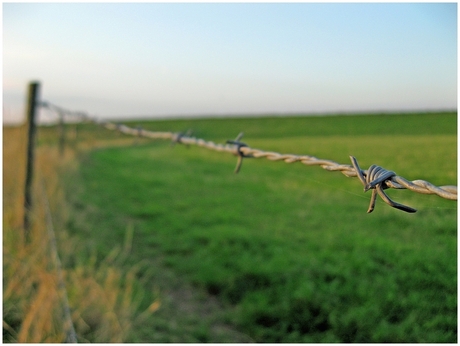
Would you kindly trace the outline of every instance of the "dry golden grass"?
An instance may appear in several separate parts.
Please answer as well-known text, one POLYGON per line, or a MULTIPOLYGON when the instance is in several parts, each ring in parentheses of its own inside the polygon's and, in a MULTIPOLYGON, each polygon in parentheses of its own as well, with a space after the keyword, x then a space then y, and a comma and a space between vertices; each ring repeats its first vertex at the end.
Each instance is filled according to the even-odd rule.
MULTIPOLYGON (((135 294, 136 268, 124 268, 123 259, 129 254, 132 229, 127 230, 127 242, 123 248, 113 250, 110 256, 98 264, 95 255, 84 259, 80 254, 85 252, 85 244, 69 236, 65 229, 65 221, 69 212, 65 202, 63 191, 60 185, 59 173, 64 168, 71 169, 77 166, 73 150, 67 149, 61 158, 57 146, 42 146, 36 150, 36 170, 34 176, 32 222, 29 241, 24 240, 23 219, 24 183, 25 179, 26 127, 3 128, 3 275, 4 279, 3 294, 3 318, 4 342, 52 343, 65 341, 73 324, 79 342, 124 342, 136 318, 135 314, 141 297, 135 294), (64 263, 73 263, 73 265, 60 271, 60 262, 53 257, 53 225, 57 232, 59 254, 64 263), (68 297, 72 323, 65 319, 65 303, 68 297), (52 211, 52 224, 47 224, 48 202, 52 211), (63 279, 65 286, 61 285, 63 279)), ((152 304, 153 308, 145 313, 151 313, 159 307, 158 301, 152 304)))

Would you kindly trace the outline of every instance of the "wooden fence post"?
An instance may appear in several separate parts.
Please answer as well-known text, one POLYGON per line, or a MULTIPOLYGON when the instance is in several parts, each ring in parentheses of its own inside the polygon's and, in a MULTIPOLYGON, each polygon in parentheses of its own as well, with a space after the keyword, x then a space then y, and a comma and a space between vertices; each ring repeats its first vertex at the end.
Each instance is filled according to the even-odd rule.
POLYGON ((28 128, 27 147, 26 175, 25 184, 24 213, 24 232, 25 240, 28 241, 30 236, 30 213, 32 206, 32 185, 34 169, 34 151, 35 141, 36 123, 35 123, 39 97, 40 82, 31 82, 28 87, 27 112, 26 116, 28 128))

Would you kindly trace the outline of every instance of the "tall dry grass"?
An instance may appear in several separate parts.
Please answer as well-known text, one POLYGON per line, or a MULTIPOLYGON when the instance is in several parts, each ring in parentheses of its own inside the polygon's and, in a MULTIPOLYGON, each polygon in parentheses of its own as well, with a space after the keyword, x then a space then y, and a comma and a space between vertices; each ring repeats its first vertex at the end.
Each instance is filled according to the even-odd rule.
POLYGON ((136 320, 155 311, 159 306, 159 301, 153 302, 149 310, 136 316, 142 294, 141 290, 135 288, 137 267, 125 268, 123 261, 129 254, 132 229, 127 229, 127 243, 117 248, 103 261, 97 261, 97 253, 87 257, 81 254, 88 253, 88 244, 70 236, 65 228, 65 221, 71 211, 66 204, 63 190, 60 184, 59 173, 64 169, 75 169, 78 165, 73 150, 67 149, 61 158, 57 146, 42 146, 37 149, 33 193, 32 224, 29 241, 24 240, 23 220, 24 186, 25 176, 26 126, 3 128, 3 328, 4 342, 37 343, 68 342, 72 324, 79 342, 124 342, 136 320), (59 258, 54 258, 53 238, 55 229, 59 256, 66 267, 61 270, 59 258), (65 318, 67 300, 69 304, 71 313, 71 322, 65 318), (52 212, 50 222, 47 206, 52 212))

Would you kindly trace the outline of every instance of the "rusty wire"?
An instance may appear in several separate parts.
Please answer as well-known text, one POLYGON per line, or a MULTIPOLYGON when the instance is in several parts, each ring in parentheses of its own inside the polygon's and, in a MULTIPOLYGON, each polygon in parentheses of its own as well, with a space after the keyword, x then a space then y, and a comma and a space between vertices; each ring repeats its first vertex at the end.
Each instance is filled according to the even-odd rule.
POLYGON ((220 152, 228 152, 238 157, 235 173, 238 173, 241 167, 243 158, 264 158, 271 161, 282 161, 286 163, 292 163, 299 162, 308 166, 318 166, 328 171, 338 171, 347 177, 358 177, 364 186, 364 192, 373 189, 368 213, 372 212, 374 208, 377 194, 381 197, 384 202, 393 207, 411 213, 416 212, 416 209, 394 202, 385 194, 384 190, 389 188, 398 189, 404 189, 423 194, 434 194, 447 200, 457 200, 457 186, 452 185, 436 186, 429 182, 422 180, 409 181, 393 172, 372 164, 368 170, 361 170, 355 157, 349 156, 353 165, 337 163, 331 160, 317 158, 309 155, 282 154, 275 152, 252 148, 240 141, 244 133, 239 134, 235 140, 228 140, 225 145, 190 136, 189 132, 185 133, 151 131, 140 128, 131 128, 126 125, 97 121, 85 116, 84 120, 89 120, 102 126, 109 130, 118 131, 125 134, 153 139, 163 139, 170 140, 174 143, 197 146, 220 152))

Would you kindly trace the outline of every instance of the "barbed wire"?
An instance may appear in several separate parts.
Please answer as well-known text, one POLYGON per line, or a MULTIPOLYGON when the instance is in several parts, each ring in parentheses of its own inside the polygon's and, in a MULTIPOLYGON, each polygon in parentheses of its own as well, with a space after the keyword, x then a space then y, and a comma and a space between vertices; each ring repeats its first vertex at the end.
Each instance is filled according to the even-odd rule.
POLYGON ((328 171, 337 171, 348 177, 357 177, 364 186, 364 192, 372 190, 371 200, 367 213, 374 211, 377 194, 381 197, 384 202, 390 206, 409 213, 415 213, 416 209, 395 202, 383 191, 388 188, 399 189, 405 189, 422 194, 434 194, 447 200, 457 200, 457 186, 453 185, 436 186, 426 180, 416 180, 410 181, 377 165, 372 165, 366 170, 361 169, 356 158, 350 155, 351 165, 338 163, 331 160, 317 158, 309 155, 282 154, 277 152, 263 150, 249 147, 246 143, 241 142, 242 132, 233 140, 229 140, 224 144, 216 143, 199 138, 192 137, 190 133, 174 132, 149 131, 140 127, 134 128, 108 121, 103 121, 90 117, 86 112, 71 112, 47 102, 41 102, 41 106, 75 116, 81 116, 81 120, 92 122, 112 131, 116 131, 128 135, 156 139, 171 140, 173 144, 193 145, 220 152, 228 152, 238 157, 235 173, 239 172, 244 158, 264 158, 271 161, 282 161, 286 163, 292 163, 299 162, 308 166, 318 166, 328 171))

